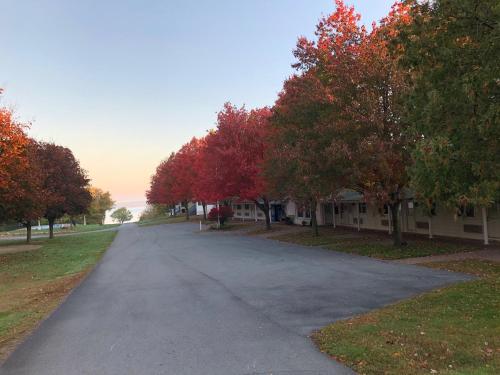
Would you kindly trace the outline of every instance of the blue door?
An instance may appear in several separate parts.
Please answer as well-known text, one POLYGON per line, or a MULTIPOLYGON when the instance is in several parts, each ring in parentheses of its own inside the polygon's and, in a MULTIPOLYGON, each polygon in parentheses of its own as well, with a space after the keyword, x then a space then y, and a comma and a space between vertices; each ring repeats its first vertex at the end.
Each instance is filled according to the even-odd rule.
POLYGON ((282 220, 281 219, 283 215, 283 210, 281 205, 273 205, 272 208, 271 213, 272 211, 272 219, 274 222, 278 222, 282 220))

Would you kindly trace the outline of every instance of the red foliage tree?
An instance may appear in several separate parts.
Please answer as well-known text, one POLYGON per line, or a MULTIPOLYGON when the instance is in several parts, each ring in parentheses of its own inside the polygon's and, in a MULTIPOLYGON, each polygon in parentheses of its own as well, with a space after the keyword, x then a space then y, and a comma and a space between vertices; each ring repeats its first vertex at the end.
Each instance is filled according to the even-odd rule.
POLYGON ((160 164, 151 180, 151 185, 150 189, 147 193, 147 199, 149 204, 159 204, 174 205, 180 202, 186 209, 186 219, 189 220, 189 210, 188 203, 194 199, 199 200, 205 199, 205 195, 202 191, 198 183, 198 179, 200 163, 200 148, 202 144, 199 139, 193 138, 190 142, 182 146, 180 150, 176 153, 172 153, 169 158, 160 164))
POLYGON ((332 124, 333 132, 332 137, 342 144, 343 155, 350 161, 351 169, 350 180, 347 185, 363 193, 366 199, 371 199, 386 204, 391 208, 394 230, 394 244, 401 245, 401 236, 398 213, 407 181, 406 167, 409 163, 408 144, 400 109, 400 99, 406 83, 405 72, 399 68, 397 62, 401 51, 396 48, 390 48, 398 31, 398 24, 409 22, 407 7, 399 3, 394 6, 389 16, 378 25, 373 25, 373 31, 369 33, 359 24, 360 16, 355 12, 353 7, 346 6, 342 0, 336 0, 336 11, 319 22, 316 33, 317 41, 310 41, 304 38, 300 39, 295 54, 298 59, 297 68, 308 74, 313 74, 325 87, 332 99, 331 117, 328 121, 332 124))
POLYGON ((41 143, 37 149, 37 159, 41 166, 43 173, 43 180, 42 187, 44 191, 44 217, 49 221, 49 237, 53 238, 53 229, 55 220, 66 214, 71 216, 85 213, 90 205, 92 198, 88 188, 89 181, 84 170, 83 170, 71 151, 67 148, 50 143, 41 143))
POLYGON ((266 176, 275 194, 280 194, 286 197, 293 198, 295 202, 311 210, 311 221, 315 234, 318 234, 316 210, 319 201, 344 186, 345 176, 349 174, 349 155, 346 155, 342 140, 335 137, 335 128, 331 120, 332 116, 333 100, 327 89, 311 70, 300 76, 294 76, 285 82, 284 88, 275 104, 271 121, 270 141, 274 146, 267 151, 266 164, 266 176))
POLYGON ((177 202, 170 200, 169 191, 173 182, 170 171, 171 164, 171 160, 175 155, 173 152, 168 159, 161 162, 157 168, 155 174, 151 178, 150 188, 146 194, 148 204, 153 204, 172 205, 177 202))
POLYGON ((43 169, 39 164, 37 157, 37 152, 38 144, 31 139, 26 148, 25 153, 27 160, 27 164, 22 168, 17 168, 12 171, 12 176, 16 182, 16 191, 10 194, 10 199, 4 200, 4 209, 8 218, 13 219, 24 225, 27 230, 27 235, 26 239, 28 243, 31 241, 31 228, 33 222, 44 215, 44 205, 45 191, 42 186, 43 182, 43 169))
POLYGON ((189 220, 189 210, 188 203, 194 199, 195 195, 195 189, 197 177, 196 162, 197 164, 198 155, 199 141, 194 137, 190 142, 183 145, 172 160, 171 171, 171 176, 174 182, 171 187, 169 193, 173 201, 177 202, 181 202, 186 209, 186 220, 189 220))
POLYGON ((187 203, 192 200, 199 201, 206 207, 205 203, 234 198, 252 200, 265 214, 267 226, 270 227, 269 204, 269 199, 266 194, 267 188, 262 171, 270 110, 266 108, 248 111, 243 108, 238 109, 227 103, 218 116, 218 125, 216 130, 211 132, 203 139, 194 138, 177 152, 172 154, 169 159, 161 163, 151 181, 151 187, 147 193, 148 203, 173 204, 180 202, 186 206, 188 220, 189 214, 187 203))
POLYGON ((216 201, 217 197, 214 193, 211 187, 211 172, 207 164, 206 156, 208 151, 207 148, 207 142, 206 137, 198 140, 195 156, 194 166, 195 178, 193 189, 194 197, 197 201, 201 202, 203 207, 203 214, 205 221, 207 218, 207 213, 206 211, 207 203, 216 201))
POLYGON ((229 103, 226 103, 218 115, 217 128, 214 132, 209 133, 206 138, 205 165, 205 173, 210 175, 206 180, 206 190, 211 192, 211 196, 219 200, 238 197, 240 199, 251 200, 262 210, 265 216, 267 229, 271 227, 269 210, 270 206, 267 185, 263 173, 263 165, 268 128, 268 123, 271 112, 268 108, 256 109, 248 112, 245 108, 237 108, 229 103))
POLYGON ((224 206, 214 207, 209 211, 208 218, 211 221, 216 221, 222 225, 230 218, 233 217, 234 213, 230 206, 222 205, 224 206))
POLYGON ((11 199, 14 199, 19 188, 19 181, 16 177, 20 171, 26 168, 28 164, 27 147, 29 140, 24 131, 26 126, 14 121, 11 111, 4 108, 0 108, 0 218, 6 215, 5 211, 5 207, 11 199))
POLYGON ((14 121, 12 114, 8 109, 0 108, 0 220, 15 220, 27 227, 27 242, 31 241, 31 228, 32 222, 43 215, 43 190, 41 186, 41 168, 37 167, 36 150, 37 144, 26 136, 24 130, 28 127, 14 121))

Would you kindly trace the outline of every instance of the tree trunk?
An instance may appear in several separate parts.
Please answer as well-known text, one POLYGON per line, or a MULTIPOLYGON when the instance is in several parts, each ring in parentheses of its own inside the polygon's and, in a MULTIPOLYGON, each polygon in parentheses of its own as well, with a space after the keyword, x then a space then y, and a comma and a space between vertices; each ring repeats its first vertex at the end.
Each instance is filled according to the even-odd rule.
POLYGON ((266 224, 266 230, 271 230, 271 222, 269 204, 266 200, 266 203, 263 211, 264 211, 265 218, 266 224))
POLYGON ((333 217, 333 221, 332 222, 334 230, 336 227, 336 222, 335 205, 335 201, 332 201, 332 206, 333 214, 332 212, 333 217))
POLYGON ((54 237, 54 226, 55 218, 50 218, 48 219, 49 227, 49 239, 53 239, 54 237))
POLYGON ((190 220, 189 209, 188 204, 190 203, 187 201, 185 201, 184 205, 186 209, 186 221, 189 221, 190 220))
POLYGON ((264 203, 260 203, 258 200, 254 200, 255 203, 258 208, 264 213, 266 224, 266 229, 270 231, 272 227, 271 227, 270 208, 269 200, 268 199, 264 197, 262 199, 264 203))
POLYGON ((316 213, 317 206, 317 202, 315 201, 313 201, 311 205, 311 218, 313 230, 315 236, 319 236, 319 232, 316 213))
POLYGON ((482 214, 483 234, 483 239, 484 245, 489 245, 488 225, 487 220, 487 211, 486 207, 483 206, 481 209, 482 214))
POLYGON ((31 242, 32 234, 32 225, 30 220, 25 223, 25 224, 27 232, 26 242, 29 243, 31 242))
POLYGON ((399 247, 402 245, 401 226, 400 228, 399 217, 399 210, 400 202, 396 202, 398 203, 393 203, 389 204, 389 208, 391 213, 392 223, 392 230, 393 242, 394 246, 399 247))
POLYGON ((203 216, 205 222, 207 219, 207 206, 206 202, 202 202, 203 212, 203 216))
POLYGON ((218 200, 216 204, 217 210, 217 228, 220 229, 221 227, 220 211, 220 207, 219 202, 218 200))
POLYGON ((360 204, 359 202, 356 204, 357 208, 357 230, 359 233, 360 229, 360 204))

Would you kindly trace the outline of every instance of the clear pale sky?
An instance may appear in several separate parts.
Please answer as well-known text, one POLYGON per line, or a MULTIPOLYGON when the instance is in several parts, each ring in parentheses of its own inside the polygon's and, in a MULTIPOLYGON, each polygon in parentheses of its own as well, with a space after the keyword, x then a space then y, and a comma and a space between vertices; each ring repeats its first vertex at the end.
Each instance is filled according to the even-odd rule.
MULTIPOLYGON (((1 104, 13 108, 21 120, 32 121, 31 136, 70 147, 92 179, 92 184, 110 191, 116 200, 142 200, 151 175, 160 161, 194 136, 201 136, 214 125, 217 112, 226 101, 251 107, 273 104, 285 78, 291 74, 292 52, 299 35, 312 36, 319 17, 334 11, 334 0, 0 0, 2 22, 0 70, 0 86, 6 90, 1 104)), ((393 0, 349 0, 363 16, 362 21, 368 25, 384 16, 389 10, 393 0)))

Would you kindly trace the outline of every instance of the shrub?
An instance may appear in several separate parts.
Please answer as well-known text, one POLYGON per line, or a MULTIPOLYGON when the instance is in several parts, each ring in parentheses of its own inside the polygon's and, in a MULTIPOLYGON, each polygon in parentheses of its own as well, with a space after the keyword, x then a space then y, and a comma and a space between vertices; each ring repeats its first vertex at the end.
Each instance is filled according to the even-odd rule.
POLYGON ((208 220, 212 221, 216 221, 220 220, 220 224, 223 225, 227 219, 233 217, 234 213, 230 206, 219 206, 219 208, 215 207, 211 209, 208 215, 208 220))
POLYGON ((166 217, 168 212, 168 209, 166 205, 152 204, 154 205, 148 205, 148 207, 142 212, 139 220, 142 221, 151 220, 156 219, 162 217, 166 217))

